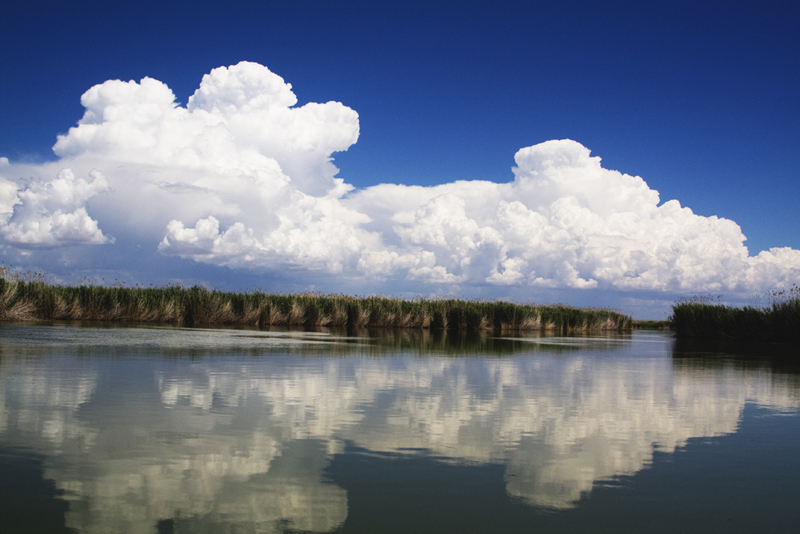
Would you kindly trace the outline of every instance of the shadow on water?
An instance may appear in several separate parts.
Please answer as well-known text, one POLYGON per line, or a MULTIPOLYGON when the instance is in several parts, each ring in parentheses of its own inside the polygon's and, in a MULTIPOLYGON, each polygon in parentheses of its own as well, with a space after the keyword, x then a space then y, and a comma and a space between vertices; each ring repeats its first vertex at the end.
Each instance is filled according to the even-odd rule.
POLYGON ((0 445, 0 532, 5 534, 72 533, 77 532, 65 526, 65 516, 70 506, 61 497, 64 491, 56 489, 54 481, 44 478, 44 456, 21 448, 0 445))
POLYGON ((570 353, 581 350, 609 351, 631 339, 631 333, 606 332, 596 333, 578 333, 566 335, 538 331, 497 333, 489 331, 464 331, 425 329, 296 327, 224 327, 204 328, 76 322, 43 322, 34 326, 27 324, 0 324, 0 335, 4 342, 0 347, 0 359, 5 347, 13 347, 16 355, 38 355, 67 350, 88 358, 96 353, 105 357, 121 356, 157 348, 164 357, 197 359, 222 355, 252 357, 271 354, 295 354, 304 356, 379 357, 400 354, 427 356, 509 356, 522 353, 570 353))
POLYGON ((794 375, 800 375, 800 356, 797 346, 778 343, 774 344, 725 340, 684 339, 673 339, 672 354, 673 363, 676 368, 689 369, 723 369, 728 368, 744 370, 768 370, 777 374, 794 375))

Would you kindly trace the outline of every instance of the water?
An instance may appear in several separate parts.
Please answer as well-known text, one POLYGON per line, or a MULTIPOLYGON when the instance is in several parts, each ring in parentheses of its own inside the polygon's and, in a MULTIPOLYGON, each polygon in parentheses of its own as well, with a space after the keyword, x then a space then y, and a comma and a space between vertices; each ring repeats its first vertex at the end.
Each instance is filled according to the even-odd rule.
POLYGON ((0 326, 0 532, 174 533, 181 532, 437 532, 795 532, 800 520, 800 371, 769 346, 724 348, 678 344, 665 333, 564 337, 501 337, 416 331, 369 332, 50 326, 0 326))

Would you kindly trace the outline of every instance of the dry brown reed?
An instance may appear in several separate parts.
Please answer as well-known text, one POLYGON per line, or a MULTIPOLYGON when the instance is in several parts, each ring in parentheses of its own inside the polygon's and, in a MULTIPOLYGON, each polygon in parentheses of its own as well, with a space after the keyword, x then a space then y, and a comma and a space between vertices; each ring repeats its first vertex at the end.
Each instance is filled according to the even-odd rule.
POLYGON ((126 287, 118 282, 112 287, 94 285, 64 286, 50 283, 41 275, 19 275, 0 265, 0 321, 77 320, 183 324, 188 325, 322 326, 472 330, 541 330, 574 331, 625 330, 632 328, 631 318, 609 309, 584 309, 561 305, 516 304, 502 301, 470 301, 448 298, 405 300, 381 296, 358 297, 320 294, 272 295, 257 291, 235 293, 212 290, 197 286, 190 288, 177 286, 151 287, 126 287))

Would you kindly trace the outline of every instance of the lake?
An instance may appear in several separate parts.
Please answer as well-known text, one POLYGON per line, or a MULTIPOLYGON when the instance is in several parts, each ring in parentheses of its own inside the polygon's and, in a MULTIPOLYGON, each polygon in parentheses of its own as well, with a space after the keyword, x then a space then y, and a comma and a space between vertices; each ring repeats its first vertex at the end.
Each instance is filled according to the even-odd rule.
POLYGON ((787 347, 702 345, 676 341, 668 332, 568 336, 468 334, 417 330, 260 330, 159 327, 0 324, 0 533, 212 533, 335 532, 340 533, 757 532, 797 532, 800 519, 800 377, 796 355, 787 347))

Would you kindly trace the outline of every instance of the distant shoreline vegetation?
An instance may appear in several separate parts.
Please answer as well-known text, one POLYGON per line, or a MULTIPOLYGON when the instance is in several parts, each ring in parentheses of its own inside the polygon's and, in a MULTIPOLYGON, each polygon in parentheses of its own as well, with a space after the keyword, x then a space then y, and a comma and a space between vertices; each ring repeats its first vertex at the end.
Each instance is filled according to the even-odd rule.
POLYGON ((630 317, 611 309, 579 308, 563 305, 536 305, 505 302, 443 298, 405 300, 380 296, 358 297, 310 293, 289 295, 267 294, 259 290, 240 293, 211 290, 198 286, 187 288, 176 285, 157 287, 126 287, 121 284, 110 287, 92 284, 65 286, 48 283, 44 275, 36 272, 19 275, 0 265, 0 321, 81 320, 144 323, 165 323, 191 326, 212 325, 371 327, 509 331, 538 330, 567 332, 590 331, 631 330, 634 323, 630 317))
POLYGON ((749 306, 742 308, 731 307, 715 301, 710 297, 697 297, 681 300, 673 306, 672 325, 678 338, 688 338, 769 342, 800 343, 800 288, 796 283, 790 290, 769 292, 766 296, 772 303, 762 307, 749 306))

